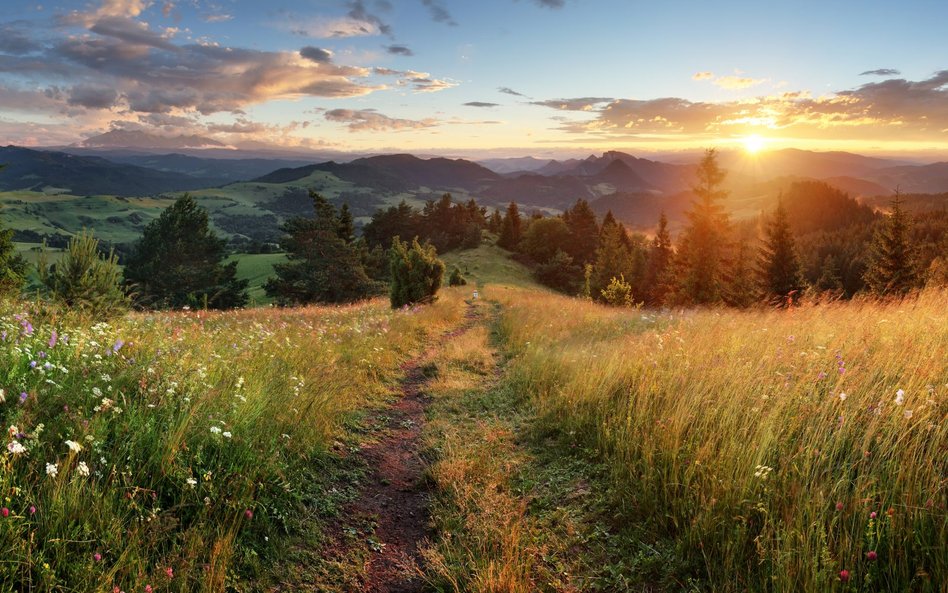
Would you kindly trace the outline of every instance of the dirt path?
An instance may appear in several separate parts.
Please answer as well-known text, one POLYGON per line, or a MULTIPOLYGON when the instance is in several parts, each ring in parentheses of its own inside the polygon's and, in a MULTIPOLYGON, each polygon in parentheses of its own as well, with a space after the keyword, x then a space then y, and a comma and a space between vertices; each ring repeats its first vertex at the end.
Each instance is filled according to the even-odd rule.
MULTIPOLYGON (((402 396, 394 405, 380 413, 389 418, 380 438, 362 449, 360 455, 369 469, 364 488, 359 496, 346 510, 343 520, 374 520, 376 525, 371 544, 372 551, 366 562, 362 591, 366 593, 415 593, 425 590, 419 571, 419 546, 429 535, 429 516, 430 486, 424 479, 427 465, 421 456, 421 435, 428 401, 424 389, 428 379, 425 375, 426 365, 433 352, 429 351, 403 365, 404 377, 401 384, 402 396)), ((442 342, 458 336, 469 330, 477 321, 474 310, 470 307, 463 325, 441 337, 442 342)))

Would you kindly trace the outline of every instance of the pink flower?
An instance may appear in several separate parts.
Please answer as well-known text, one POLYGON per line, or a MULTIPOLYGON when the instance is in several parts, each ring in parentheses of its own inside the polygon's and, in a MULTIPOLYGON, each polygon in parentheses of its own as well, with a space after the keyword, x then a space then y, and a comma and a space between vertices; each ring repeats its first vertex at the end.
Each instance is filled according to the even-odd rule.
POLYGON ((253 516, 253 512, 251 509, 247 509, 246 511, 245 509, 245 516, 247 519, 251 519, 253 516))
POLYGON ((841 502, 837 502, 836 505, 836 510, 838 511, 842 511, 844 508, 844 504, 841 502))
POLYGON ((845 583, 849 581, 850 575, 849 571, 844 569, 839 572, 839 577, 840 581, 845 583))
POLYGON ((29 508, 29 511, 30 515, 34 515, 35 514, 37 510, 36 507, 31 505, 29 508))
POLYGON ((8 508, 7 507, 3 507, 0 511, 0 515, 5 518, 9 516, 10 512, 8 508))
POLYGON ((165 571, 167 576, 170 578, 173 578, 173 569, 172 567, 168 567, 165 571))
POLYGON ((152 593, 153 591, 152 585, 148 584, 145 587, 145 593, 152 593))
POLYGON ((876 561, 878 556, 876 551, 871 551, 867 552, 866 557, 869 561, 876 561))
POLYGON ((877 517, 877 513, 874 511, 870 513, 870 519, 876 519, 877 517))
POLYGON ((93 557, 96 562, 100 562, 102 559, 102 557, 100 553, 96 552, 97 553, 94 553, 93 557))

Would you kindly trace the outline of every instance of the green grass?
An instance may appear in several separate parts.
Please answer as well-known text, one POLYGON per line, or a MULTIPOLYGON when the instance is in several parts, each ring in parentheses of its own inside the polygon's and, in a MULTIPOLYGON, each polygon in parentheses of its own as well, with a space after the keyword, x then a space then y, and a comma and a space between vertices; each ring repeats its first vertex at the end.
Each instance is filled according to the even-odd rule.
POLYGON ((529 269, 523 265, 509 258, 508 252, 494 245, 485 242, 479 248, 451 252, 441 255, 447 266, 446 276, 450 275, 452 268, 457 265, 470 285, 484 287, 489 285, 528 288, 544 291, 533 279, 529 269))
POLYGON ((282 253, 273 254, 237 254, 230 257, 227 261, 237 261, 237 278, 249 280, 248 293, 250 300, 249 306, 268 304, 273 300, 267 296, 263 288, 269 278, 273 276, 273 269, 275 264, 286 262, 286 255, 282 253))

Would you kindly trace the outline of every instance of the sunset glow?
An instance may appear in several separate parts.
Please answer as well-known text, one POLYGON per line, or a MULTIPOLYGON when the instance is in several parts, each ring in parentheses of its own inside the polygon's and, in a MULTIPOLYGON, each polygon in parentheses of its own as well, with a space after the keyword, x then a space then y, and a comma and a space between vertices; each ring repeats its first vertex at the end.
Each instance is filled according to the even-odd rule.
POLYGON ((746 137, 743 140, 744 149, 751 154, 756 154, 765 148, 766 144, 766 140, 758 134, 753 134, 746 137))

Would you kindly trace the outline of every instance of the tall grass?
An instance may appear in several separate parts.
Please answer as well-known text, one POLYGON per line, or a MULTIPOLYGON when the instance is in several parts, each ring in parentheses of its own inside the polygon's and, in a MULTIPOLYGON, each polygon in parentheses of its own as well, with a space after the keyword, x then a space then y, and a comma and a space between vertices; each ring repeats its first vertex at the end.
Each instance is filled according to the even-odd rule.
POLYGON ((611 309, 554 295, 504 290, 492 295, 505 303, 501 330, 514 357, 510 369, 513 385, 531 396, 545 426, 598 450, 607 461, 622 496, 615 502, 625 521, 649 522, 673 540, 689 568, 675 580, 719 591, 943 591, 948 581, 948 294, 936 291, 899 303, 856 302, 808 306, 787 311, 698 310, 663 313, 611 309))
POLYGON ((6 302, 0 312, 0 418, 6 438, 0 458, 0 591, 141 591, 145 589, 187 591, 247 590, 278 556, 280 537, 298 523, 293 520, 308 508, 338 504, 322 472, 324 455, 346 418, 355 411, 379 404, 390 393, 400 365, 431 336, 460 321, 459 295, 448 291, 438 304, 419 310, 391 311, 382 300, 347 307, 131 315, 107 326, 6 302))

